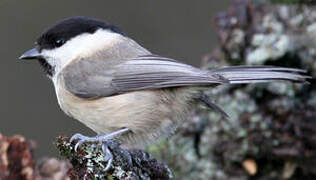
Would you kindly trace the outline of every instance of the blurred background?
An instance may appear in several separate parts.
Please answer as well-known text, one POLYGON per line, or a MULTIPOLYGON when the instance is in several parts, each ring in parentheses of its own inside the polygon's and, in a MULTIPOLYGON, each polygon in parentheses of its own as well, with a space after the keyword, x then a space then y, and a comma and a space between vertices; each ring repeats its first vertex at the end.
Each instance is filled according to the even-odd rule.
MULTIPOLYGON (((316 0, 242 0, 212 1, 208 0, 190 1, 177 0, 169 1, 161 1, 135 0, 131 1, 115 0, 80 2, 74 0, 62 1, 51 1, 35 0, 31 3, 26 1, 20 2, 16 0, 1 0, 0 5, 0 18, 1 22, 0 35, 2 42, 0 51, 2 58, 0 69, 2 84, 0 90, 0 111, 1 115, 0 133, 9 136, 20 134, 37 142, 36 157, 51 156, 59 157, 54 142, 56 137, 62 134, 68 136, 78 132, 88 135, 95 134, 83 125, 65 115, 58 106, 53 85, 42 71, 37 62, 21 62, 17 59, 23 52, 33 47, 37 37, 48 27, 62 19, 71 16, 86 16, 98 18, 115 24, 131 37, 154 53, 173 58, 197 66, 202 65, 204 69, 232 65, 271 65, 306 69, 310 76, 316 77, 316 6, 310 6, 316 0)), ((255 179, 316 179, 316 78, 309 80, 310 84, 301 84, 286 82, 229 86, 220 86, 209 89, 206 93, 232 117, 225 120, 219 113, 199 106, 195 108, 189 121, 183 122, 174 136, 167 141, 151 146, 146 150, 161 162, 166 163, 177 179, 234 179, 238 180, 255 179)), ((5 146, 5 142, 14 142, 0 136, 0 145, 5 146)), ((3 157, 11 151, 5 151, 3 157)), ((33 168, 33 161, 29 161, 33 168)))
POLYGON ((137 0, 129 1, 117 0, 95 1, 78 1, 74 0, 60 1, 36 0, 31 1, 4 0, 0 2, 0 19, 1 23, 0 34, 2 44, 0 50, 1 57, 0 76, 1 87, 0 92, 1 96, 0 107, 1 118, 0 133, 9 136, 19 134, 36 141, 38 145, 36 152, 36 157, 49 156, 57 156, 57 151, 53 144, 55 137, 61 134, 69 136, 78 132, 89 135, 95 134, 78 122, 66 116, 58 106, 53 85, 42 71, 37 62, 21 62, 17 59, 23 52, 33 47, 35 40, 45 28, 66 17, 79 15, 99 18, 112 23, 118 26, 131 37, 154 53, 174 58, 196 66, 200 65, 202 56, 211 51, 216 46, 216 39, 215 30, 212 22, 216 14, 227 9, 233 0, 217 1, 204 0, 194 1, 173 0, 169 1, 159 1, 137 0))

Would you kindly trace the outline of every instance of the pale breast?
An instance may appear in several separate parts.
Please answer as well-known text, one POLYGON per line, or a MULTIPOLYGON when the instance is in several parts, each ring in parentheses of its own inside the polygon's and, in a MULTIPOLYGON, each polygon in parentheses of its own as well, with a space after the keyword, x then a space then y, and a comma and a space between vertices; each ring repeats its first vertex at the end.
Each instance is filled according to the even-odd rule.
POLYGON ((75 96, 65 89, 62 81, 58 80, 55 84, 56 92, 59 104, 61 108, 65 113, 78 120, 99 134, 104 134, 112 132, 125 127, 129 128, 133 132, 121 137, 122 140, 130 146, 139 148, 151 143, 159 139, 167 137, 176 129, 178 122, 186 117, 186 113, 189 107, 189 102, 190 98, 182 96, 182 90, 155 90, 137 91, 119 95, 108 97, 92 99, 82 99, 75 96))

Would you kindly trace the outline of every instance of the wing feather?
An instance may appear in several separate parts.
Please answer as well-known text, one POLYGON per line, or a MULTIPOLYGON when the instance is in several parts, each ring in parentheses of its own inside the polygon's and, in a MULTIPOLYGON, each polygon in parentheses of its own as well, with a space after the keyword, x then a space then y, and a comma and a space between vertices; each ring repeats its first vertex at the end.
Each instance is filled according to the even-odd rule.
POLYGON ((149 55, 147 56, 140 56, 118 64, 109 68, 104 61, 82 59, 75 63, 68 66, 63 76, 64 78, 67 89, 74 94, 82 98, 105 97, 124 93, 137 90, 154 89, 172 87, 203 85, 218 84, 227 82, 226 79, 214 73, 196 68, 169 58, 162 57, 155 55, 149 55))

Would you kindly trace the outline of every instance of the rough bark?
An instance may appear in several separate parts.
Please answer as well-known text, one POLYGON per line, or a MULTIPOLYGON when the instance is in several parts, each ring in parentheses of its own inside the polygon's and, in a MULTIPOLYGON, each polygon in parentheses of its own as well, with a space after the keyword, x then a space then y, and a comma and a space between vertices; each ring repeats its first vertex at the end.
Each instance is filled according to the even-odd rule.
POLYGON ((113 141, 106 142, 114 157, 110 170, 104 171, 107 164, 105 160, 104 154, 100 146, 89 143, 82 144, 77 151, 78 152, 74 151, 74 143, 69 143, 69 139, 64 137, 58 137, 57 142, 57 147, 62 157, 66 158, 70 161, 74 168, 69 169, 68 174, 71 179, 118 179, 127 180, 150 179, 165 180, 172 179, 172 175, 171 172, 165 164, 157 162, 151 155, 147 153, 140 150, 125 150, 121 148, 117 142, 113 141))
POLYGON ((0 179, 21 180, 56 180, 99 179, 123 179, 129 180, 150 179, 165 180, 172 179, 172 175, 171 172, 165 164, 157 162, 151 155, 140 150, 125 150, 119 147, 118 143, 114 141, 108 142, 108 145, 113 154, 114 158, 111 168, 107 171, 103 171, 107 163, 104 159, 103 153, 100 147, 89 143, 82 144, 78 149, 78 152, 74 151, 74 143, 69 143, 69 139, 61 136, 57 138, 56 145, 62 157, 68 160, 59 160, 55 158, 44 158, 36 162, 33 156, 33 152, 35 148, 35 142, 26 140, 24 137, 18 135, 11 137, 7 137, 0 134, 0 179))

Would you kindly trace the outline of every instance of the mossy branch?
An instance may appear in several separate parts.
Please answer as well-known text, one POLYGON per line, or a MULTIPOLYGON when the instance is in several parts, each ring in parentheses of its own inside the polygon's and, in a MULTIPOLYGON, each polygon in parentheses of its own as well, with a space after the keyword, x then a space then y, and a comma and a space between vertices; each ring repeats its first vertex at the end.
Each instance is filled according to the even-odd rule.
POLYGON ((69 143, 69 138, 61 136, 57 138, 57 142, 56 144, 61 156, 69 160, 73 166, 68 173, 71 179, 83 179, 81 178, 90 179, 163 179, 165 180, 172 179, 172 175, 170 170, 165 164, 158 162, 148 153, 144 152, 140 150, 128 150, 122 149, 117 141, 112 141, 106 142, 113 155, 114 159, 112 163, 111 168, 107 171, 103 171, 107 163, 105 160, 104 154, 101 149, 99 145, 88 143, 83 144, 78 148, 77 153, 74 149, 74 143, 69 143))

